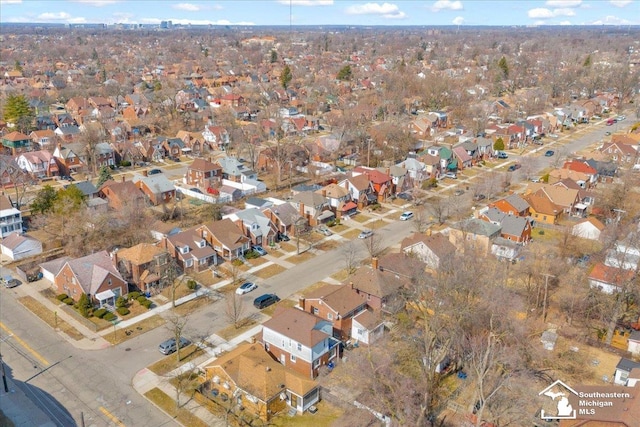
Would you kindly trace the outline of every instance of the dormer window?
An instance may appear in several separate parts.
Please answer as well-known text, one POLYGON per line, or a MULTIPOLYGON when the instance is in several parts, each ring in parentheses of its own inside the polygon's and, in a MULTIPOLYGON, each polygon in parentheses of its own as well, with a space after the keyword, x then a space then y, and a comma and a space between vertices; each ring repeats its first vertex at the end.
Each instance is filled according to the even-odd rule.
POLYGON ((183 247, 179 247, 179 250, 181 254, 185 254, 189 252, 189 247, 187 246, 181 246, 183 247))
POLYGON ((198 247, 200 248, 204 248, 206 245, 206 243, 204 239, 203 240, 199 240, 201 241, 196 242, 198 247))

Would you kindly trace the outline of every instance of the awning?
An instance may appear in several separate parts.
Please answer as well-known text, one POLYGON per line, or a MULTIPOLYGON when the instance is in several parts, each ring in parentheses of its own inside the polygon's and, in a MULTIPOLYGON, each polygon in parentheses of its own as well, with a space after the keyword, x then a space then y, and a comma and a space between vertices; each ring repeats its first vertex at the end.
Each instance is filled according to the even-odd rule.
POLYGON ((111 298, 115 298, 115 296, 114 292, 110 289, 96 294, 95 297, 96 299, 100 301, 104 301, 109 299, 111 298))
POLYGON ((452 170, 453 170, 457 169, 458 165, 457 164, 457 160, 455 160, 448 164, 447 169, 452 170))
POLYGON ((579 210, 583 210, 587 208, 587 205, 582 203, 577 203, 574 207, 579 210))
POLYGON ((329 219, 335 217, 335 214, 332 212, 328 210, 324 211, 316 218, 321 221, 329 219))
POLYGON ((341 210, 344 211, 348 211, 353 209, 357 209, 357 204, 352 201, 350 201, 345 204, 344 205, 341 210))

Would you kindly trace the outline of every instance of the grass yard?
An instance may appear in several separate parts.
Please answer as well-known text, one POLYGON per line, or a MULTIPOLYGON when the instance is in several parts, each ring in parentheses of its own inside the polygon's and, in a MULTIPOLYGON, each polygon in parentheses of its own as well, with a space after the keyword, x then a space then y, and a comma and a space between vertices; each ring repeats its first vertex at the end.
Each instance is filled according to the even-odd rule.
POLYGON ((208 286, 219 282, 223 280, 223 278, 215 277, 213 273, 210 269, 206 269, 196 273, 191 273, 191 276, 199 283, 205 286, 208 286))
POLYGON ((57 294, 53 288, 46 288, 42 290, 39 293, 56 305, 61 305, 62 303, 56 298, 57 294))
POLYGON ((242 319, 238 322, 238 328, 234 325, 230 325, 216 332, 216 336, 217 335, 227 341, 234 338, 244 332, 250 329, 258 324, 258 323, 255 319, 251 317, 246 318, 242 319))
POLYGON ((361 231, 358 229, 352 229, 340 235, 344 238, 350 240, 357 238, 361 231))
POLYGON ((262 310, 262 314, 271 317, 274 313, 277 307, 290 308, 295 307, 297 303, 297 299, 296 301, 289 299, 285 299, 262 310))
POLYGON ((116 324, 116 330, 105 335, 104 338, 113 345, 119 344, 149 331, 165 324, 165 320, 159 315, 155 315, 136 323, 125 330, 123 329, 118 329, 116 324))
POLYGON ((296 250, 295 238, 292 238, 290 242, 281 242, 280 245, 281 249, 280 250, 286 253, 289 252, 296 250))
POLYGON ((321 281, 322 282, 317 282, 309 286, 303 290, 301 291, 302 295, 306 297, 308 295, 312 292, 329 284, 321 281))
POLYGON ((181 359, 178 363, 176 353, 171 354, 164 357, 157 362, 149 366, 147 368, 158 375, 165 375, 183 365, 206 353, 202 349, 193 344, 192 344, 180 350, 181 359))
MULTIPOLYGON (((261 265, 265 263, 269 262, 266 258, 262 257, 258 257, 258 258, 251 259, 247 259, 247 262, 253 267, 261 265)), ((272 251, 269 251, 269 253, 270 255, 272 251)))
POLYGON ((281 427, 325 427, 332 426, 345 413, 344 409, 332 405, 326 401, 320 401, 315 405, 318 409, 317 413, 313 414, 306 412, 301 415, 297 415, 293 417, 289 417, 286 413, 278 415, 271 420, 271 425, 281 427))
POLYGON ((342 224, 338 224, 328 228, 333 232, 337 234, 341 233, 349 229, 346 225, 342 224))
MULTIPOLYGON (((180 284, 176 287, 175 292, 175 299, 178 299, 189 294, 194 292, 187 287, 187 281, 191 279, 189 277, 185 277, 180 284)), ((159 294, 170 300, 172 299, 172 291, 171 286, 168 286, 162 290, 159 294)))
POLYGON ((288 261, 292 263, 297 264, 304 262, 310 259, 314 258, 315 255, 311 252, 307 251, 302 253, 298 255, 294 255, 287 258, 286 261, 288 261))
POLYGON ((195 312, 204 307, 214 302, 205 297, 197 297, 197 298, 177 306, 177 307, 171 309, 173 313, 181 316, 185 316, 188 314, 195 312))
POLYGON ((176 403, 171 397, 158 388, 156 387, 145 393, 144 396, 177 421, 182 425, 193 427, 207 427, 206 423, 185 408, 176 408, 176 403))
POLYGON ((337 272, 330 276, 332 278, 340 282, 341 282, 345 281, 348 277, 349 276, 347 270, 345 269, 342 270, 337 272))
POLYGON ((266 267, 256 271, 252 274, 257 277, 264 279, 271 277, 280 273, 286 270, 287 269, 277 264, 273 264, 266 267))
POLYGON ((383 227, 387 224, 384 220, 380 219, 378 219, 366 225, 372 230, 375 230, 383 227))
POLYGON ((535 228, 532 232, 532 237, 536 242, 553 243, 559 241, 562 237, 562 233, 560 230, 556 230, 539 228, 535 228), (541 234, 540 232, 544 232, 541 234))
POLYGON ((318 250, 328 251, 334 249, 341 245, 341 243, 335 240, 325 240, 315 245, 318 250))
POLYGON ((63 320, 53 312, 29 295, 24 297, 18 298, 18 301, 29 310, 54 329, 56 328, 75 340, 81 340, 85 336, 72 326, 63 320))
POLYGON ((371 219, 371 217, 370 217, 365 214, 358 214, 360 215, 353 216, 350 221, 354 221, 362 224, 363 223, 371 219))

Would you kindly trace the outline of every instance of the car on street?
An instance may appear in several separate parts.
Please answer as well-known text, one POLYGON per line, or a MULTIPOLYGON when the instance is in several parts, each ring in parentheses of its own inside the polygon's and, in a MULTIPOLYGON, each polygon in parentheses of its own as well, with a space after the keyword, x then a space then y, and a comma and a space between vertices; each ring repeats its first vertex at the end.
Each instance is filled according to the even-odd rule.
POLYGON ((444 174, 445 179, 446 178, 453 179, 457 179, 457 174, 452 172, 448 172, 444 174))
POLYGON ((627 116, 621 115, 616 118, 617 122, 622 121, 623 121, 627 118, 625 117, 627 116))
POLYGON ((364 230, 366 231, 362 231, 358 236, 359 239, 365 239, 370 237, 373 235, 373 231, 371 230, 364 230))
MULTIPOLYGON (((167 355, 173 353, 177 350, 177 347, 175 338, 171 338, 159 344, 159 350, 162 354, 167 355)), ((189 340, 183 337, 180 337, 180 348, 184 348, 190 344, 189 340)))
POLYGON ((617 120, 615 119, 611 118, 607 120, 606 125, 607 126, 611 126, 616 123, 617 120))
POLYGON ((558 138, 558 135, 556 134, 548 134, 547 136, 551 138, 558 138))
POLYGON ((464 190, 459 189, 454 192, 454 196, 459 196, 463 194, 464 194, 464 190))
POLYGON ((539 183, 541 182, 541 178, 539 177, 533 177, 529 180, 531 180, 531 182, 535 183, 539 183))
POLYGON ((15 278, 10 278, 7 280, 3 279, 4 286, 7 288, 13 288, 18 286, 23 283, 19 280, 15 278))
POLYGON ((545 157, 552 157, 554 155, 554 151, 552 150, 547 150, 545 153, 545 157))
POLYGON ((407 211, 401 214, 399 219, 402 221, 406 221, 413 218, 414 215, 413 212, 407 211))
POLYGON ((611 132, 607 131, 606 133, 605 131, 605 136, 610 136, 611 134, 611 132))
POLYGON ((409 201, 413 200, 413 198, 410 193, 402 192, 397 194, 397 198, 399 198, 403 200, 409 201))
POLYGON ((521 165, 516 163, 509 166, 508 171, 511 172, 515 171, 521 167, 521 165))
POLYGON ((325 236, 331 236, 333 233, 329 230, 327 226, 323 225, 321 225, 314 229, 317 232, 325 236))
POLYGON ((290 241, 290 237, 285 234, 279 234, 278 236, 278 240, 281 241, 287 242, 290 241))
POLYGON ((148 175, 153 175, 157 174, 162 173, 162 170, 160 169, 154 168, 156 169, 150 169, 147 174, 148 175))
POLYGON ((263 294, 255 299, 253 302, 254 307, 258 309, 262 309, 267 307, 280 301, 280 299, 277 295, 273 294, 263 294))
POLYGON ((504 152, 500 151, 497 154, 497 158, 500 159, 506 159, 508 158, 508 154, 504 152))
POLYGON ((260 245, 257 245, 253 246, 253 251, 257 253, 261 256, 267 255, 267 251, 260 245))
POLYGON ((243 295, 257 289, 257 285, 255 283, 251 282, 245 282, 235 290, 236 294, 241 295, 243 295))

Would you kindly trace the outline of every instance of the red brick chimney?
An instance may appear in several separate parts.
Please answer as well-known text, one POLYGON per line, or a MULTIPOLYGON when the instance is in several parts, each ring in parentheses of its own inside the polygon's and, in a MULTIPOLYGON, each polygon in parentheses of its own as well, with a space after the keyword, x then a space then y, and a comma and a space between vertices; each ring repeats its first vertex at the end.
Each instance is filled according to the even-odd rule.
POLYGON ((143 176, 147 177, 148 176, 148 172, 147 170, 143 170, 142 172, 143 176))
POLYGON ((376 257, 372 257, 372 268, 374 269, 378 269, 378 258, 376 257))
POLYGON ((300 202, 299 207, 299 212, 301 216, 305 217, 304 206, 305 208, 304 203, 300 202))

